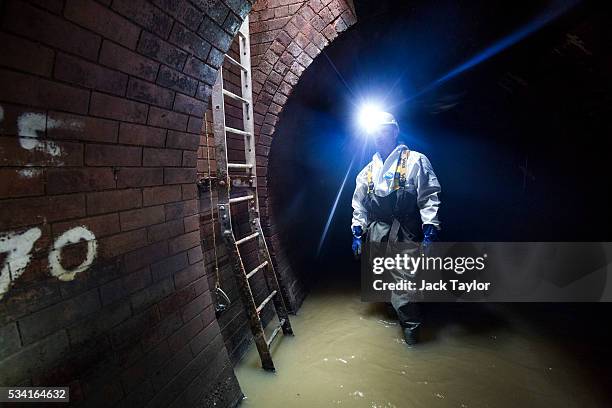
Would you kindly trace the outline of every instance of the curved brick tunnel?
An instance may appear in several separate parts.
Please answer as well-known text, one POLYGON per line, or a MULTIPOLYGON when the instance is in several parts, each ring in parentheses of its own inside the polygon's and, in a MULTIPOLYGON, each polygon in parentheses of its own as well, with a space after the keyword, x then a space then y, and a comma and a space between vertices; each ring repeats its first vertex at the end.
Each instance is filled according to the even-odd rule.
MULTIPOLYGON (((27 1, 0 1, 0 178, 0 263, 0 385, 69 385, 74 405, 177 406, 233 406, 242 396, 232 368, 248 346, 250 337, 239 300, 218 321, 215 316, 210 288, 214 281, 208 198, 199 199, 196 184, 207 168, 203 119, 218 70, 244 17, 250 12, 258 170, 263 227, 272 245, 273 257, 287 288, 285 295, 291 307, 297 310, 305 294, 301 282, 287 264, 269 203, 266 186, 268 155, 280 111, 300 76, 322 49, 356 20, 352 5, 346 0, 261 0, 254 5, 244 0, 69 0, 27 1)), ((221 271, 226 284, 231 286, 231 273, 219 247, 221 271)))

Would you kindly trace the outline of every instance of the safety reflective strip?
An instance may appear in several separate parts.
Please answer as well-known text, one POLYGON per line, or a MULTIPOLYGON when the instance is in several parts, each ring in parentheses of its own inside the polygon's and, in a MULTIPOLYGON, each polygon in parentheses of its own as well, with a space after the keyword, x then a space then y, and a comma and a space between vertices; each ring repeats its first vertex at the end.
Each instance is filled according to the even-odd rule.
POLYGON ((368 165, 367 178, 368 188, 367 192, 368 194, 373 193, 374 189, 373 176, 373 162, 372 162, 368 165))
POLYGON ((405 186, 406 182, 407 170, 407 162, 410 151, 409 149, 404 149, 401 153, 396 170, 394 177, 394 190, 405 186))
MULTIPOLYGON (((405 186, 407 174, 407 163, 410 152, 410 149, 403 149, 399 156, 393 181, 392 191, 400 188, 405 186)), ((368 187, 367 194, 373 193, 374 189, 373 174, 373 161, 368 165, 367 178, 368 187)))

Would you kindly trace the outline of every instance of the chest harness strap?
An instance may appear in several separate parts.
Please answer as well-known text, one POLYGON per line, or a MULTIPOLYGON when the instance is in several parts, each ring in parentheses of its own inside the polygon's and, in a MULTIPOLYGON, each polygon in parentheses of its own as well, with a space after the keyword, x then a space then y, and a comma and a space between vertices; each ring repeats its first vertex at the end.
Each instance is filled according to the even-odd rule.
MULTIPOLYGON (((398 158, 398 162, 396 168, 393 180, 392 191, 397 190, 404 187, 406 182, 407 170, 407 161, 410 153, 410 149, 403 149, 400 154, 398 158)), ((373 161, 368 166, 367 175, 367 179, 368 187, 367 194, 370 194, 374 192, 373 171, 373 161)))

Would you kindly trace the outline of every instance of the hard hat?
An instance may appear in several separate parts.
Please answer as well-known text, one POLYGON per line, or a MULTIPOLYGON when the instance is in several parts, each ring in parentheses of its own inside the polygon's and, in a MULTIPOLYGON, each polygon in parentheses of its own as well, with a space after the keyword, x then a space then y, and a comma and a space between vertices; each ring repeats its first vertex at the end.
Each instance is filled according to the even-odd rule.
POLYGON ((378 126, 387 125, 394 125, 399 128, 399 126, 395 118, 391 113, 385 112, 380 112, 377 116, 377 124, 378 126))
POLYGON ((358 120, 360 127, 365 130, 366 133, 370 134, 374 132, 382 126, 387 125, 393 125, 399 130, 399 126, 396 120, 392 114, 381 110, 377 106, 368 104, 359 109, 358 120))

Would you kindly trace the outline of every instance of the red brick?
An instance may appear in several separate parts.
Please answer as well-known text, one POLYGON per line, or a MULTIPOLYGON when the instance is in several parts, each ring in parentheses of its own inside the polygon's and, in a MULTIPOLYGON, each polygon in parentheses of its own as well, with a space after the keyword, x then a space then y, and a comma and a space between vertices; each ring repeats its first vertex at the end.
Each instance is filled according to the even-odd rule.
POLYGON ((63 222, 56 223, 52 225, 53 236, 58 236, 66 231, 78 226, 84 226, 94 234, 98 239, 105 236, 111 235, 120 231, 119 220, 118 214, 114 213, 110 214, 85 218, 63 222))
MULTIPOLYGON (((0 184, 0 198, 13 198, 27 196, 42 195, 44 192, 44 179, 42 169, 38 168, 4 168, 0 170, 0 180, 3 180, 0 184)), ((180 187, 179 189, 179 199, 180 197, 180 187)))
POLYGON ((163 168, 147 168, 135 167, 129 168, 120 168, 117 173, 117 185, 119 188, 128 187, 138 187, 159 185, 163 184, 163 168))
POLYGON ((172 18, 165 14, 160 10, 144 0, 114 0, 112 6, 112 8, 118 12, 155 33, 165 38, 168 36, 173 23, 172 18))
MULTIPOLYGON (((203 262, 199 262, 190 266, 174 275, 176 288, 181 288, 185 287, 199 278, 205 275, 205 270, 203 262)), ((193 307, 188 306, 184 309, 191 309, 191 311, 196 312, 196 306, 198 311, 204 309, 210 302, 210 296, 204 295, 197 298, 200 300, 205 302, 200 302, 194 301, 189 304, 193 307), (199 305, 199 307, 195 305, 199 305)), ((196 313, 191 313, 189 312, 184 315, 185 320, 189 320, 190 318, 194 317, 196 313)))
POLYGON ((157 75, 160 64, 148 58, 142 56, 125 48, 111 42, 105 40, 102 45, 100 56, 100 63, 107 66, 145 80, 154 81, 157 75))
POLYGON ((329 41, 333 41, 338 35, 338 33, 334 27, 330 25, 328 25, 322 32, 322 33, 329 41))
POLYGON ((171 108, 174 100, 174 92, 165 88, 152 83, 133 78, 131 78, 129 82, 127 93, 128 98, 135 99, 139 101, 145 102, 164 107, 171 108))
POLYGON ((169 68, 162 64, 157 79, 157 83, 162 86, 193 96, 195 95, 198 85, 198 81, 195 79, 176 70, 169 68))
POLYGON ((167 136, 166 145, 168 147, 179 148, 191 150, 197 150, 199 143, 199 136, 191 134, 172 131, 169 131, 167 136))
POLYGON ((56 59, 55 70, 55 78, 86 87, 118 95, 124 95, 126 88, 128 79, 127 75, 101 66, 63 53, 59 53, 56 59))
POLYGON ((232 36, 225 31, 209 18, 205 18, 198 31, 198 32, 202 37, 207 39, 216 48, 225 52, 229 49, 232 41, 232 36))
POLYGON ((183 72, 200 80, 212 86, 215 82, 217 77, 217 70, 199 59, 194 57, 190 57, 187 62, 183 71, 183 72))
POLYGON ((308 67, 312 62, 314 60, 305 52, 304 52, 298 56, 297 61, 302 67, 303 68, 299 69, 299 74, 301 75, 302 71, 303 73, 304 68, 308 67))
POLYGON ((178 202, 176 203, 166 204, 166 220, 176 219, 181 218, 198 213, 199 209, 198 204, 198 200, 193 199, 191 200, 178 202))
POLYGON ((91 60, 97 59, 100 42, 100 37, 68 21, 31 6, 24 2, 10 1, 5 6, 3 22, 6 29, 44 43, 81 56, 91 60))
POLYGON ((138 147, 131 147, 116 145, 88 144, 85 151, 85 163, 89 166, 141 166, 142 148, 138 147))
POLYGON ((132 189, 128 190, 117 190, 93 193, 87 194, 87 214, 92 215, 142 207, 142 194, 140 190, 136 189, 132 189))
POLYGON ((313 42, 319 49, 323 49, 324 47, 328 45, 329 41, 327 39, 324 35, 319 33, 315 33, 314 35, 313 42))
POLYGON ((183 167, 195 167, 197 162, 197 156, 196 152, 192 151, 183 151, 182 162, 183 167))
POLYGON ((155 107, 151 107, 148 120, 148 124, 151 125, 176 130, 185 131, 187 127, 188 116, 171 111, 162 109, 155 107))
POLYGON ((179 47, 203 60, 207 58, 211 49, 211 45, 201 37, 180 24, 174 24, 169 41, 179 47))
POLYGON ((162 149, 144 148, 143 153, 143 165, 146 166, 181 166, 182 158, 182 151, 178 150, 168 149, 162 149))
POLYGON ((202 13, 200 12, 185 0, 153 0, 153 2, 167 13, 173 16, 192 30, 196 30, 202 21, 203 17, 202 13))
POLYGON ((57 112, 49 112, 47 119, 47 137, 55 139, 65 139, 100 142, 116 142, 119 125, 117 122, 109 120, 57 112))
POLYGON ((54 149, 59 149, 59 155, 55 156, 46 152, 44 148, 25 149, 21 146, 19 138, 11 137, 0 137, 0 165, 7 166, 57 166, 61 165, 68 166, 81 166, 83 163, 83 144, 66 142, 41 140, 41 146, 44 147, 51 143, 54 149))
POLYGON ((101 258, 111 258, 129 252, 147 245, 147 239, 146 228, 122 233, 103 238, 99 240, 99 250, 101 258))
POLYGON ((124 18, 92 0, 67 0, 64 11, 64 15, 70 20, 93 31, 102 35, 103 37, 108 38, 129 48, 134 49, 138 40, 140 28, 124 18))
POLYGON ((148 239, 150 243, 159 241, 173 237, 177 236, 184 233, 183 223, 182 220, 175 220, 173 221, 169 221, 162 224, 152 226, 148 228, 148 239))
POLYGON ((5 200, 0 202, 0 226, 2 226, 2 230, 31 225, 61 220, 70 218, 81 217, 85 215, 85 200, 83 195, 77 194, 69 194, 71 195, 54 196, 34 198, 26 198, 10 200, 5 200))
POLYGON ((187 132, 197 134, 198 136, 202 133, 203 129, 203 126, 204 122, 202 118, 195 117, 190 115, 187 130, 187 132))
POLYGON ((180 186, 176 185, 171 185, 167 186, 163 186, 148 188, 143 189, 143 205, 146 206, 152 205, 163 204, 181 200, 181 190, 180 186))
POLYGON ((168 246, 166 241, 158 242, 147 246, 130 253, 125 256, 125 267, 128 272, 136 270, 155 263, 168 257, 168 246))
POLYGON ((188 256, 189 264, 193 264, 202 260, 203 259, 202 246, 196 246, 188 251, 188 256))
POLYGON ((55 109, 68 111, 78 113, 86 113, 88 108, 89 98, 89 91, 63 84, 28 75, 4 70, 0 70, 0 100, 41 107, 48 109, 55 109))
POLYGON ((200 231, 194 231, 180 236, 173 239, 169 241, 169 253, 174 254, 194 247, 199 244, 200 240, 200 231))
POLYGON ((196 168, 164 168, 164 184, 174 184, 183 183, 196 182, 196 168))
POLYGON ((197 186, 194 184, 186 184, 181 186, 182 188, 182 199, 185 200, 189 200, 193 199, 197 197, 197 186))
POLYGON ((188 266, 186 253, 183 252, 176 255, 167 257, 161 261, 151 265, 151 268, 154 281, 158 281, 166 278, 170 276, 175 272, 180 270, 188 266))
POLYGON ((206 108, 204 103, 200 100, 196 99, 180 93, 177 93, 174 103, 174 110, 180 112, 200 117, 203 117, 206 108))
POLYGON ((125 144, 152 146, 164 146, 166 138, 166 130, 158 128, 140 125, 121 123, 119 133, 119 142, 125 144))
POLYGON ((188 217, 187 217, 183 219, 185 232, 189 232, 199 230, 199 219, 200 215, 199 214, 195 214, 195 215, 188 217))
POLYGON ((212 92, 212 88, 209 84, 201 83, 200 83, 198 87, 198 90, 195 96, 198 99, 204 102, 204 103, 208 103, 209 100, 212 92))
POLYGON ((0 62, 1 65, 32 73, 43 76, 50 76, 52 71, 53 64, 54 52, 50 49, 37 43, 18 37, 4 33, 0 33, 0 55, 2 55, 0 62), (35 54, 36 58, 32 58, 35 54))
POLYGON ((58 194, 76 192, 85 192, 115 188, 114 172, 111 168, 65 168, 61 169, 47 169, 47 194, 58 194))
POLYGON ((168 65, 178 69, 182 69, 188 56, 188 54, 177 47, 148 32, 144 31, 139 42, 138 48, 138 52, 157 61, 168 65))
POLYGON ((145 104, 136 102, 100 93, 94 92, 91 99, 91 107, 90 112, 92 115, 130 122, 146 123, 148 106, 145 104))
POLYGON ((160 223, 164 222, 165 218, 164 206, 157 206, 155 207, 150 207, 122 212, 120 214, 120 223, 122 231, 126 231, 160 223))
MULTIPOLYGON (((168 340, 170 348, 174 353, 178 353, 193 337, 203 329, 203 324, 200 318, 194 318, 186 324, 178 331, 171 336, 168 340)), ((168 315, 174 312, 192 300, 197 296, 194 289, 193 285, 189 286, 177 291, 171 296, 163 300, 159 304, 160 315, 168 315)), ((184 350, 191 355, 189 348, 188 347, 184 350)))

